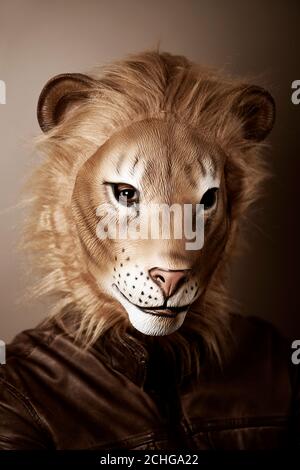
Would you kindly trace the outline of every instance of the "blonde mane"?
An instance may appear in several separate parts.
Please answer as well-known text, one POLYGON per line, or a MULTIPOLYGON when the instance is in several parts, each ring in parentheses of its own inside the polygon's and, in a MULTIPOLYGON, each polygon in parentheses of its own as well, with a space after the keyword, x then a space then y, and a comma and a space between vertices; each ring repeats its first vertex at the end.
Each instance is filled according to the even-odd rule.
POLYGON ((199 371, 200 357, 198 339, 202 338, 205 348, 221 360, 227 348, 229 327, 228 316, 230 305, 226 284, 226 274, 228 263, 235 251, 238 226, 247 209, 258 197, 261 184, 267 173, 261 153, 262 144, 245 138, 243 134, 243 122, 232 111, 244 82, 190 62, 184 57, 156 51, 148 51, 105 66, 89 74, 94 83, 89 87, 87 96, 68 112, 62 121, 36 139, 37 149, 44 158, 27 185, 32 197, 32 204, 25 227, 23 245, 33 256, 32 262, 38 273, 38 281, 33 290, 34 297, 52 295, 54 303, 48 317, 61 318, 74 315, 75 339, 85 347, 89 347, 106 334, 116 345, 121 344, 132 348, 132 342, 142 341, 142 335, 136 335, 125 317, 120 305, 100 292, 86 267, 71 212, 71 200, 75 179, 81 165, 108 139, 117 131, 136 121, 151 117, 163 117, 165 113, 170 113, 180 122, 211 139, 216 140, 227 156, 225 172, 230 227, 230 235, 224 252, 205 292, 193 306, 180 330, 167 337, 146 339, 151 342, 157 341, 172 355, 178 358, 184 372, 194 367, 199 371))

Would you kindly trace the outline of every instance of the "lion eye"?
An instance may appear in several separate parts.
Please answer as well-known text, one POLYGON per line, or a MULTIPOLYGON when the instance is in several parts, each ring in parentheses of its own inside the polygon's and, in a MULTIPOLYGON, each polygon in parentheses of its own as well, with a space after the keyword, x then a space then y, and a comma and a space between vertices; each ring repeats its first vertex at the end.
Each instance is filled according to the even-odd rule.
POLYGON ((218 188, 214 187, 216 188, 211 188, 207 190, 204 194, 201 199, 200 204, 203 204, 204 208, 204 211, 208 211, 208 210, 213 208, 216 204, 217 200, 217 196, 218 188))
POLYGON ((118 183, 120 184, 113 184, 112 187, 114 195, 117 201, 123 205, 127 206, 131 206, 139 201, 139 194, 137 189, 130 185, 122 183, 118 183))

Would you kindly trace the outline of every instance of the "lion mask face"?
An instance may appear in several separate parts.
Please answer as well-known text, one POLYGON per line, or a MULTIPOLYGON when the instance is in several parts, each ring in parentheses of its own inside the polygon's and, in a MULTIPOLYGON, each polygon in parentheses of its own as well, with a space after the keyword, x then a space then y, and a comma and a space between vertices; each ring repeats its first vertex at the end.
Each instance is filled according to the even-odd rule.
MULTIPOLYGON (((59 267, 50 279, 59 279, 67 304, 74 304, 94 315, 95 298, 103 293, 115 304, 121 305, 122 314, 138 330, 147 335, 170 335, 182 325, 189 310, 212 292, 210 298, 216 299, 221 288, 216 273, 236 230, 238 218, 256 198, 256 186, 264 172, 259 156, 259 146, 273 127, 275 110, 273 98, 266 90, 231 79, 224 79, 214 72, 200 68, 180 56, 150 52, 119 63, 93 78, 82 74, 63 74, 51 79, 42 91, 38 106, 39 123, 45 134, 44 147, 50 156, 38 178, 43 179, 39 187, 47 187, 47 171, 54 175, 50 197, 40 192, 36 210, 40 218, 50 200, 57 204, 59 215, 64 210, 68 213, 66 225, 72 227, 72 237, 60 232, 47 233, 60 253, 60 238, 67 246, 75 232, 76 263, 64 256, 63 266, 58 260, 59 267), (120 230, 126 220, 137 228, 141 222, 141 206, 148 216, 153 204, 179 208, 183 218, 185 204, 191 207, 189 219, 194 230, 201 215, 204 229, 204 243, 193 249, 188 248, 189 237, 183 232, 176 236, 177 218, 167 237, 149 235, 149 226, 144 237, 103 236, 103 226, 120 230), (83 285, 90 290, 93 300, 84 304, 83 285), (65 195, 60 183, 66 180, 68 190, 65 195), (86 271, 96 287, 91 288, 87 280, 86 271), (81 301, 74 300, 73 283, 77 294, 81 301), (202 204, 202 213, 198 213, 197 204, 202 204), (74 274, 66 276, 72 267, 74 274)), ((47 292, 55 292, 55 285, 47 282, 47 292)), ((211 324, 204 311, 203 323, 211 324)))
MULTIPOLYGON (((72 207, 80 239, 86 255, 88 267, 100 288, 117 299, 125 309, 133 326, 147 335, 164 335, 172 333, 181 326, 189 308, 204 291, 211 273, 224 247, 228 226, 223 172, 224 156, 220 149, 206 142, 186 127, 169 118, 164 120, 155 119, 140 121, 113 135, 82 167, 77 176, 72 199, 72 207), (109 223, 119 228, 118 222, 123 216, 140 223, 139 203, 147 209, 153 204, 177 205, 178 210, 188 204, 195 208, 200 202, 204 205, 204 218, 206 229, 204 246, 199 249, 186 249, 187 240, 183 232, 181 238, 176 239, 171 229, 169 238, 146 238, 132 239, 108 238, 99 240, 97 236, 97 224, 101 223, 101 215, 97 217, 104 203, 109 215, 109 223)), ((199 216, 194 210, 193 218, 199 216)))

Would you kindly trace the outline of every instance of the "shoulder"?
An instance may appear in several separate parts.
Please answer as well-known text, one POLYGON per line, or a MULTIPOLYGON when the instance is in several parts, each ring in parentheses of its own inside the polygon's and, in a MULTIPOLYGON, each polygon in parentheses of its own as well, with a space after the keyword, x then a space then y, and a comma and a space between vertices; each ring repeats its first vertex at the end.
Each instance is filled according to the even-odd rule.
POLYGON ((286 336, 272 323, 258 316, 245 316, 234 314, 231 317, 231 331, 234 344, 241 357, 248 357, 251 362, 260 361, 276 364, 281 364, 286 367, 290 366, 292 353, 292 339, 286 336))
POLYGON ((283 335, 275 325, 257 316, 244 316, 237 314, 231 314, 230 319, 230 328, 233 341, 239 349, 252 350, 255 354, 271 352, 285 353, 290 350, 291 341, 283 335))
POLYGON ((58 382, 67 369, 62 358, 66 356, 72 357, 75 347, 71 337, 66 334, 56 321, 44 321, 34 328, 22 331, 6 346, 6 363, 0 366, 0 449, 52 448, 52 433, 43 412, 43 402, 49 395, 49 384, 58 382))
POLYGON ((46 344, 50 339, 41 328, 24 331, 16 336, 6 347, 6 363, 0 366, 0 449, 3 450, 47 448, 50 436, 47 428, 36 408, 32 402, 28 388, 28 380, 31 368, 29 365, 31 355, 45 340, 46 344))
POLYGON ((53 343, 57 335, 62 334, 62 333, 55 321, 43 321, 34 328, 25 330, 16 335, 10 343, 6 345, 6 362, 0 369, 0 380, 7 382, 16 383, 23 380, 22 379, 29 367, 33 367, 33 357, 40 355, 47 356, 53 348, 53 343))
POLYGON ((247 375, 257 382, 257 387, 259 387, 259 380, 264 384, 267 380, 274 385, 279 384, 282 386, 286 385, 286 389, 291 389, 297 380, 298 372, 297 368, 292 364, 292 340, 286 337, 271 323, 263 319, 256 316, 244 316, 237 314, 232 314, 230 318, 230 340, 231 348, 225 368, 231 372, 243 376, 247 375))
POLYGON ((16 335, 14 339, 6 347, 6 363, 0 369, 0 381, 10 384, 18 389, 22 394, 30 396, 35 390, 39 388, 41 383, 53 382, 54 379, 60 380, 62 377, 72 373, 76 374, 78 369, 84 366, 87 368, 96 360, 100 363, 99 358, 95 357, 97 353, 93 347, 86 349, 75 340, 74 335, 76 327, 76 314, 72 323, 70 319, 52 318, 44 320, 34 328, 25 330, 16 335))

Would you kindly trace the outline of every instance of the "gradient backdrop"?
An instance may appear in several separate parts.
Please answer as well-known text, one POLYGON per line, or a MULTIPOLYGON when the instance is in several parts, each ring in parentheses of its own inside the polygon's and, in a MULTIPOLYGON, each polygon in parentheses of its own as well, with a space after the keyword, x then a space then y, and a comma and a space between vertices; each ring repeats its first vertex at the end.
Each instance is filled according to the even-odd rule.
POLYGON ((300 78, 299 54, 300 44, 299 28, 300 20, 300 5, 299 1, 183 0, 50 0, 0 0, 0 79, 7 83, 7 105, 0 105, 0 167, 1 181, 0 190, 1 236, 1 295, 0 338, 8 341, 21 330, 35 325, 46 314, 47 305, 43 303, 33 305, 24 303, 20 298, 27 276, 27 267, 21 268, 21 256, 15 250, 24 209, 16 206, 21 188, 36 159, 30 142, 39 131, 36 116, 36 105, 40 90, 50 77, 61 72, 84 72, 99 64, 119 58, 127 54, 156 46, 159 40, 163 50, 185 55, 196 61, 226 69, 234 74, 256 77, 255 81, 267 85, 277 101, 277 122, 270 139, 272 147, 268 152, 274 175, 266 187, 266 196, 245 227, 249 240, 247 253, 232 268, 232 295, 237 301, 237 307, 242 313, 259 315, 270 320, 293 339, 300 338, 299 291, 299 245, 300 241, 299 220, 299 143, 300 105, 296 106, 291 103, 291 82, 300 78))

